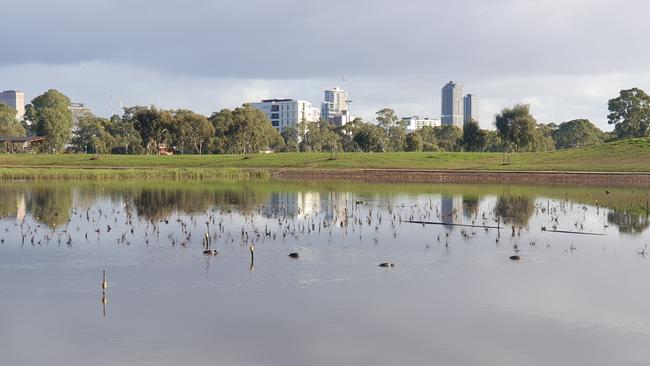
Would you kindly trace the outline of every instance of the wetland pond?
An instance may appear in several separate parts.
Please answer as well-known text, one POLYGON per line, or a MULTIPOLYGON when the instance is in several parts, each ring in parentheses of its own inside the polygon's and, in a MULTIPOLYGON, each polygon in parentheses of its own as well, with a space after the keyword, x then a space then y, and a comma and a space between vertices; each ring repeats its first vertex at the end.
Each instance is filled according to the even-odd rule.
POLYGON ((645 247, 649 237, 648 204, 650 189, 549 186, 376 184, 264 181, 239 183, 63 182, 3 182, 0 190, 0 365, 483 365, 650 365, 650 263, 645 247), (203 254, 206 232, 215 255, 203 254), (380 263, 395 263, 395 267, 380 267, 380 263), (107 289, 101 289, 105 269, 107 289))

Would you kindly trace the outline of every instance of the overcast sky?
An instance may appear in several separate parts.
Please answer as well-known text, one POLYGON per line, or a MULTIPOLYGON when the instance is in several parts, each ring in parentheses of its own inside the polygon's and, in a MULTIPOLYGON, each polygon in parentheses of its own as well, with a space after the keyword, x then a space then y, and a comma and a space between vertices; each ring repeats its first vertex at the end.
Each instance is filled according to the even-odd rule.
POLYGON ((189 108, 205 114, 265 98, 284 97, 308 100, 319 106, 324 89, 339 86, 351 91, 353 102, 352 113, 369 121, 380 107, 393 107, 399 115, 439 117, 441 86, 450 79, 464 84, 465 91, 481 96, 481 126, 492 127, 495 112, 519 102, 531 104, 533 113, 540 122, 558 122, 587 117, 602 128, 611 129, 606 123, 607 101, 624 88, 639 87, 650 90, 650 33, 647 29, 650 2, 639 0, 602 1, 598 0, 453 0, 322 0, 318 1, 264 0, 22 0, 3 3, 0 18, 3 33, 0 56, 0 89, 23 89, 28 100, 53 87, 105 117, 110 114, 109 95, 116 113, 121 106, 154 104, 166 108, 189 108))

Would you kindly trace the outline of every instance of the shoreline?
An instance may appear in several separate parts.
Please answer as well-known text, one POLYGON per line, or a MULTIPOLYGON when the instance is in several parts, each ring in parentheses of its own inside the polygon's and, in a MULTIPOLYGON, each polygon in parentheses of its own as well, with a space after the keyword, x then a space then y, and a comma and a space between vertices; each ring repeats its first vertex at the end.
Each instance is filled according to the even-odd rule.
POLYGON ((292 181, 309 180, 320 180, 383 183, 445 183, 468 184, 513 184, 593 186, 650 187, 650 172, 595 172, 573 171, 506 171, 484 170, 439 170, 417 169, 358 169, 340 168, 334 169, 312 168, 172 168, 150 167, 69 167, 46 166, 14 167, 0 166, 0 180, 9 181, 24 180, 28 181, 45 180, 109 180, 113 179, 136 180, 147 180, 164 179, 176 181, 245 180, 266 180, 271 179, 292 181))
POLYGON ((531 171, 480 171, 458 170, 428 170, 406 169, 284 169, 270 172, 273 178, 291 180, 338 180, 389 183, 438 183, 487 184, 530 184, 608 186, 631 187, 650 187, 650 173, 636 172, 603 172, 531 171))

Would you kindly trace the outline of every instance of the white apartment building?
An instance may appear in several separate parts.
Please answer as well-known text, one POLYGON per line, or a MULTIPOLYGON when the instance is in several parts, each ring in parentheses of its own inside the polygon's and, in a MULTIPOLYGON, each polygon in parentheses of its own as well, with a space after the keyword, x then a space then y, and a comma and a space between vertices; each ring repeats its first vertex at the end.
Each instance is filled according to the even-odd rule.
POLYGON ((424 118, 417 116, 413 116, 411 117, 406 117, 402 118, 402 121, 406 126, 409 131, 415 131, 420 129, 426 126, 431 127, 441 126, 441 121, 438 119, 428 118, 424 118))
POLYGON ((288 99, 267 99, 257 103, 250 103, 253 107, 258 109, 265 113, 271 121, 271 123, 279 132, 283 132, 286 127, 297 127, 299 123, 303 121, 310 122, 318 122, 320 118, 320 111, 313 107, 311 103, 307 101, 288 99))
POLYGON ((25 114, 25 100, 24 93, 21 91, 11 90, 7 90, 0 93, 0 102, 9 106, 17 111, 17 119, 22 120, 25 114))

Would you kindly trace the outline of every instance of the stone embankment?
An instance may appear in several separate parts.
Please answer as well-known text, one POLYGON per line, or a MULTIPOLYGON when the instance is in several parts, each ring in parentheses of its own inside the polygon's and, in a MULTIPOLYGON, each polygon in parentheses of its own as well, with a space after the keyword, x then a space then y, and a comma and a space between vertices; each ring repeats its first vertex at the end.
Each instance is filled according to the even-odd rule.
POLYGON ((627 173, 611 172, 556 172, 538 171, 530 172, 508 171, 452 171, 397 169, 301 169, 276 170, 272 174, 274 178, 292 180, 296 179, 319 180, 348 180, 372 182, 403 183, 433 183, 506 184, 566 185, 619 186, 640 187, 650 187, 650 173, 643 173, 633 172, 627 173))

